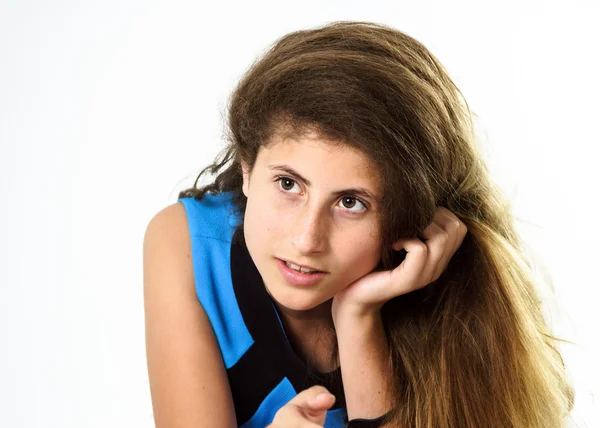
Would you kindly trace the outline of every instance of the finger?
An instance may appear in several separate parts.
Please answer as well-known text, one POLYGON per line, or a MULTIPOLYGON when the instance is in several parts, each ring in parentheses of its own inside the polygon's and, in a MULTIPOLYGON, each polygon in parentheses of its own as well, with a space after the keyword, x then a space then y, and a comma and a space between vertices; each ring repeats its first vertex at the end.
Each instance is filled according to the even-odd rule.
POLYGON ((326 409, 330 407, 334 404, 335 400, 335 396, 327 392, 323 392, 318 395, 308 402, 310 406, 315 409, 321 409, 325 408, 326 409))
POLYGON ((458 237, 456 226, 457 217, 451 216, 451 212, 443 207, 438 207, 435 220, 438 225, 447 233, 449 238, 447 251, 444 256, 444 262, 447 262, 451 256, 454 252, 455 245, 458 237))
POLYGON ((449 237, 449 243, 441 263, 435 273, 434 278, 437 279, 447 267, 452 257, 456 252, 462 243, 466 234, 467 230, 466 226, 451 211, 444 207, 438 207, 440 216, 435 221, 445 230, 449 237))
POLYGON ((444 229, 451 234, 453 230, 456 238, 453 247, 451 254, 455 253, 461 245, 468 231, 467 227, 453 212, 448 209, 444 207, 440 207, 442 213, 450 220, 446 224, 448 227, 444 229))
POLYGON ((327 400, 323 398, 318 398, 321 394, 325 394, 331 396, 331 399, 335 400, 335 397, 323 386, 319 385, 315 385, 302 391, 295 396, 289 403, 298 406, 305 407, 309 408, 315 406, 319 408, 327 404, 327 400))
POLYGON ((335 396, 330 393, 326 388, 320 385, 316 385, 300 392, 294 399, 290 400, 289 404, 295 406, 306 418, 312 422, 320 423, 324 423, 326 410, 330 408, 335 403, 335 396))
POLYGON ((428 255, 419 283, 424 286, 436 280, 439 276, 438 272, 441 272, 445 265, 446 259, 449 255, 452 243, 452 239, 449 235, 437 222, 446 223, 447 219, 437 211, 435 215, 434 220, 421 234, 428 249, 428 255))
POLYGON ((444 229, 450 234, 455 236, 455 240, 450 253, 450 258, 460 247, 468 231, 467 226, 453 213, 445 207, 440 207, 443 214, 449 220, 444 224, 444 229))
POLYGON ((393 290, 388 291, 394 295, 398 295, 407 293, 417 288, 421 287, 420 279, 428 257, 428 247, 420 239, 406 239, 396 242, 398 248, 404 248, 407 253, 403 262, 391 271, 389 281, 393 286, 393 290))

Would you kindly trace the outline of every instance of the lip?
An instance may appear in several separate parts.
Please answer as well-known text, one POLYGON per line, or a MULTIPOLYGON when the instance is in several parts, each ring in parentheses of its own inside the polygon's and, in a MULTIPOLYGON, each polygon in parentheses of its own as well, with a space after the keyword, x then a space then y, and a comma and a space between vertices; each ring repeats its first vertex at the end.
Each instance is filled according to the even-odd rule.
POLYGON ((278 259, 278 260, 282 260, 284 263, 287 262, 305 268, 322 273, 328 273, 324 271, 320 271, 320 269, 317 269, 311 266, 306 265, 302 265, 293 261, 289 260, 282 259, 278 259))
POLYGON ((315 284, 323 278, 327 273, 325 272, 320 272, 312 274, 304 273, 294 270, 288 267, 284 261, 280 259, 276 259, 277 265, 283 278, 290 283, 297 286, 303 286, 307 287, 315 284))

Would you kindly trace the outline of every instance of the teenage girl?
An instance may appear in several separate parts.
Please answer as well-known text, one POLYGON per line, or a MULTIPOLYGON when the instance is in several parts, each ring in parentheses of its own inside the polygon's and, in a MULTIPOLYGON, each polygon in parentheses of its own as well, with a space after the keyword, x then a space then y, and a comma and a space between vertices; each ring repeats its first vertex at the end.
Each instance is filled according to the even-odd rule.
POLYGON ((561 427, 573 404, 573 393, 565 375, 563 362, 544 318, 531 270, 506 200, 490 178, 478 150, 469 107, 439 61, 418 41, 395 29, 376 23, 343 21, 285 35, 251 66, 231 96, 228 112, 228 145, 215 162, 201 172, 217 174, 210 184, 181 191, 178 201, 160 211, 149 223, 144 240, 144 281, 147 357, 156 427, 378 427, 561 427))

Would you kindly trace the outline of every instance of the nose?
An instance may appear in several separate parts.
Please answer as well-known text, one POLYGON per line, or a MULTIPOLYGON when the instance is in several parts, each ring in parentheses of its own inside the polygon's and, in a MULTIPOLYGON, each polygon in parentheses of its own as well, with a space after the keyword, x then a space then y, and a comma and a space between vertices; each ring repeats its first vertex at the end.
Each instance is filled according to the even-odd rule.
POLYGON ((291 243, 301 255, 306 255, 318 253, 325 251, 327 240, 327 217, 321 213, 319 207, 309 207, 307 203, 306 209, 300 211, 296 221, 292 223, 291 243))

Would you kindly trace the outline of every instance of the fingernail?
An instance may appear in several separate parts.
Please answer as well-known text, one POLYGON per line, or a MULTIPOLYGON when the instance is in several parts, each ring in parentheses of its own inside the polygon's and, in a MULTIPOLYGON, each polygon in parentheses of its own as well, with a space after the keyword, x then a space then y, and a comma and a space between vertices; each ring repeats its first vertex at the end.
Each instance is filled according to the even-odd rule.
POLYGON ((329 401, 333 398, 335 398, 332 394, 328 393, 322 393, 318 395, 315 400, 317 402, 324 402, 329 401))

